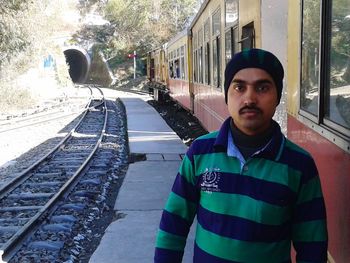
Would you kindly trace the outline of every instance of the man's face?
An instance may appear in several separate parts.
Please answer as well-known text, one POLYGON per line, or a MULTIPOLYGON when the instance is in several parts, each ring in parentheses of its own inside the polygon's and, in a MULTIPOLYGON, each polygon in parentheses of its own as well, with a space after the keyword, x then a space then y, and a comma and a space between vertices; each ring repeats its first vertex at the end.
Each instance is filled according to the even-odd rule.
POLYGON ((277 105, 278 105, 278 98, 276 86, 271 76, 264 70, 256 68, 247 68, 239 71, 235 74, 228 90, 227 98, 228 110, 235 123, 236 127, 246 134, 249 135, 256 135, 261 133, 269 127, 277 105))

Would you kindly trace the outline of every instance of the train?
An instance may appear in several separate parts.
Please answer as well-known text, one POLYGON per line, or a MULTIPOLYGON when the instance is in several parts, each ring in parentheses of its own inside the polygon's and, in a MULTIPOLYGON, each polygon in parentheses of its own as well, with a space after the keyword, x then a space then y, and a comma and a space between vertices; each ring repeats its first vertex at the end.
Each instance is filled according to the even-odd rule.
POLYGON ((149 52, 147 56, 147 75, 151 82, 162 84, 167 90, 171 98, 195 116, 207 131, 216 130, 229 115, 224 98, 224 68, 235 53, 245 49, 260 48, 270 51, 278 57, 285 69, 284 92, 274 118, 278 121, 287 137, 310 152, 314 158, 318 168, 326 203, 329 238, 328 255, 328 263, 341 263, 350 262, 350 131, 350 0, 321 1, 313 0, 296 0, 290 1, 268 0, 205 0, 188 27, 161 46, 149 52))

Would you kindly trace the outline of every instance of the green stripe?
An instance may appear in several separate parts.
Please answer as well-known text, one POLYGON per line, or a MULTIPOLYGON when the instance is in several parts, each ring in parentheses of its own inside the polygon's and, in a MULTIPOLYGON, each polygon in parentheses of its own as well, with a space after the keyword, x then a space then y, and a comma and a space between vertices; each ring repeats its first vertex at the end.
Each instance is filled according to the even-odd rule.
POLYGON ((192 222, 195 214, 197 205, 193 203, 188 201, 180 196, 172 192, 171 192, 168 199, 166 206, 165 205, 165 210, 169 212, 177 215, 181 217, 190 222, 192 222))
POLYGON ((201 136, 196 139, 197 140, 205 139, 209 139, 216 138, 218 135, 219 131, 215 131, 208 133, 201 136))
POLYGON ((186 243, 186 237, 184 237, 172 234, 169 233, 161 230, 158 230, 158 233, 156 243, 156 247, 159 248, 174 250, 179 251, 183 251, 186 243))
POLYGON ((306 184, 301 187, 300 193, 298 199, 298 204, 312 200, 315 198, 317 198, 322 197, 321 184, 319 178, 320 177, 314 177, 313 179, 309 180, 306 184))
POLYGON ((259 223, 271 225, 279 225, 289 220, 291 215, 290 216, 290 211, 286 206, 285 208, 274 205, 269 204, 261 201, 256 200, 248 196, 233 194, 229 194, 217 192, 208 193, 206 192, 201 192, 200 204, 206 209, 210 211, 215 213, 239 217, 259 223))
POLYGON ((267 263, 287 261, 290 257, 290 241, 285 241, 269 243, 257 242, 246 242, 219 236, 204 229, 198 223, 197 227, 196 238, 196 242, 199 247, 206 252, 217 257, 232 261, 241 262, 267 263))
POLYGON ((196 178, 195 177, 193 171, 193 167, 191 162, 187 156, 188 155, 186 155, 183 160, 180 166, 179 171, 180 175, 189 183, 192 183, 190 184, 195 185, 196 178))
POLYGON ((249 169, 247 175, 258 179, 263 180, 270 182, 281 184, 290 188, 293 192, 297 192, 298 190, 301 178, 301 172, 289 168, 287 165, 264 159, 252 158, 247 164, 249 169))
POLYGON ((326 241, 327 240, 326 221, 324 220, 315 220, 294 225, 293 234, 293 241, 312 242, 326 241))
POLYGON ((237 158, 229 157, 228 158, 227 153, 208 153, 210 154, 205 154, 194 156, 194 160, 196 167, 197 175, 199 175, 205 172, 209 168, 211 169, 220 168, 220 172, 227 173, 240 173, 240 163, 238 159, 237 158))
MULTIPOLYGON (((260 180, 264 180, 270 182, 281 184, 290 188, 293 192, 297 192, 300 183, 301 177, 301 172, 289 168, 287 165, 264 159, 256 158, 252 158, 247 162, 248 172, 243 173, 245 176, 249 176, 260 180)), ((225 173, 234 173, 239 174, 241 169, 239 160, 236 158, 228 157, 226 153, 209 153, 211 154, 206 154, 194 156, 194 160, 196 167, 196 174, 197 176, 206 172, 208 168, 212 170, 219 168, 220 172, 225 173)))

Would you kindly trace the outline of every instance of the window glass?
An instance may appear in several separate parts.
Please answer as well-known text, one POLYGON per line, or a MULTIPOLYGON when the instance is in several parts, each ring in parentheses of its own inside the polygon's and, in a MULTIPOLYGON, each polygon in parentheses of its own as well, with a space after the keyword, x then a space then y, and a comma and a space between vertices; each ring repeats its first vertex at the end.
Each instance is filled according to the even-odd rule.
POLYGON ((212 27, 213 29, 212 34, 215 35, 220 34, 220 22, 221 18, 220 9, 219 9, 213 14, 212 21, 212 27))
POLYGON ((314 115, 318 115, 318 109, 319 79, 319 70, 320 64, 319 60, 320 48, 320 19, 321 15, 320 10, 320 1, 308 0, 303 0, 303 27, 302 40, 301 77, 300 108, 314 115))
POLYGON ((225 3, 225 12, 226 10, 225 18, 225 22, 226 26, 229 26, 234 24, 238 22, 238 1, 236 0, 226 0, 225 3))
POLYGON ((232 57, 232 43, 233 45, 232 36, 232 32, 231 27, 225 34, 225 63, 227 64, 232 57))
POLYGON ((330 64, 330 76, 329 78, 330 82, 329 89, 326 93, 326 103, 325 116, 329 119, 347 128, 350 128, 350 44, 350 0, 333 0, 332 5, 332 14, 331 41, 330 64))
POLYGON ((181 79, 185 79, 185 61, 183 55, 181 58, 181 72, 180 70, 181 74, 181 79))
POLYGON ((221 43, 219 35, 216 39, 217 43, 217 87, 220 88, 221 86, 221 43))
POLYGON ((176 59, 174 65, 175 63, 175 78, 180 78, 180 66, 179 59, 176 59))
POLYGON ((210 42, 207 42, 205 46, 205 83, 209 85, 210 83, 210 42))
POLYGON ((201 47, 197 50, 199 51, 198 54, 199 55, 198 62, 198 81, 201 83, 203 83, 203 47, 201 47))
POLYGON ((194 60, 193 69, 193 76, 194 82, 197 82, 197 64, 198 66, 197 59, 197 50, 195 50, 193 56, 194 60))
POLYGON ((216 87, 218 82, 217 75, 218 70, 217 65, 218 67, 217 62, 217 42, 215 38, 213 41, 213 83, 216 87))

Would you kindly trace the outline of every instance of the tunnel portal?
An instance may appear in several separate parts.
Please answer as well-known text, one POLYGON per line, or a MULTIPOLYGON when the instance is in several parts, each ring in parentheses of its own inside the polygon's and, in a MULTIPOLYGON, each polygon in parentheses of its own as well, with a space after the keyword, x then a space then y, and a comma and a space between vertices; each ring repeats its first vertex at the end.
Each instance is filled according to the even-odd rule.
POLYGON ((65 48, 64 53, 67 63, 69 66, 69 73, 71 78, 74 83, 85 83, 87 78, 90 67, 91 61, 89 54, 83 49, 78 47, 70 47, 66 49, 65 48))

